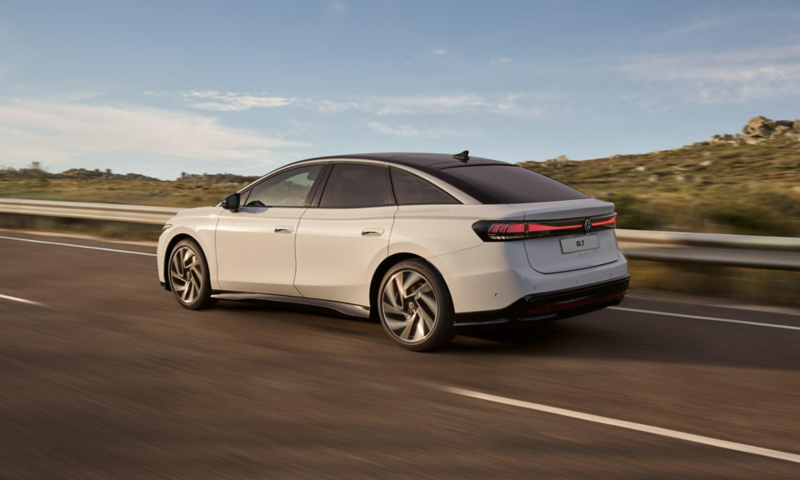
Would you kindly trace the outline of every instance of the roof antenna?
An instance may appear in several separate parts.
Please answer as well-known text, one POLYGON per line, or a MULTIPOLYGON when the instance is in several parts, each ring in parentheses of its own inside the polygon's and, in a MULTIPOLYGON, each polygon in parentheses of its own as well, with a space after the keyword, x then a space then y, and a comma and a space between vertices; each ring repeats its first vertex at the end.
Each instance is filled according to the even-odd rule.
POLYGON ((453 159, 454 158, 463 162, 466 163, 469 161, 469 150, 465 150, 460 153, 453 155, 453 159))

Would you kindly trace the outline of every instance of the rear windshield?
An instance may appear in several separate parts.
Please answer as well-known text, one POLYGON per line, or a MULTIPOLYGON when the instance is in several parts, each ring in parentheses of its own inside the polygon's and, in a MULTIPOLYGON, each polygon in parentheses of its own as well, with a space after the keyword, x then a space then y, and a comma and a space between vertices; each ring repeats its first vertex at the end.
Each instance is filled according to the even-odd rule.
POLYGON ((491 197, 498 203, 514 204, 519 203, 531 203, 570 200, 590 198, 588 196, 574 189, 552 179, 521 167, 510 165, 482 165, 470 166, 466 165, 444 169, 442 173, 449 175, 469 185, 491 197))

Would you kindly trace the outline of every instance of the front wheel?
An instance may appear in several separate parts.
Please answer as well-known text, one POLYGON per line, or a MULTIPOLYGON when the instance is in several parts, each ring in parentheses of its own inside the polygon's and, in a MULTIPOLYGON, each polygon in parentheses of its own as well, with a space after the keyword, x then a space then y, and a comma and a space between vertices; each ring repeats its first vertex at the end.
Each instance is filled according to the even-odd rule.
POLYGON ((392 339, 405 348, 414 351, 432 351, 449 343, 454 336, 454 314, 451 297, 444 281, 439 273, 422 260, 409 260, 398 263, 386 273, 379 289, 377 305, 382 325, 392 339))
POLYGON ((194 240, 184 238, 174 247, 169 260, 168 275, 171 289, 179 303, 184 307, 188 309, 196 310, 213 306, 217 300, 211 297, 210 277, 207 262, 202 250, 194 240))

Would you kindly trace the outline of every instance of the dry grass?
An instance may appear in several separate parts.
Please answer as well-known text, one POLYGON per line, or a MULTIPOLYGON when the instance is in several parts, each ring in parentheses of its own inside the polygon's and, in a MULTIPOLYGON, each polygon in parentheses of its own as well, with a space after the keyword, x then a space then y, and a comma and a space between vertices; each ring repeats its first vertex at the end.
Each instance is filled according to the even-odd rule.
POLYGON ((0 229, 8 229, 62 233, 83 235, 120 240, 147 241, 157 241, 161 232, 161 226, 144 224, 91 220, 72 218, 61 218, 0 213, 0 229))
POLYGON ((619 219, 621 228, 785 236, 800 236, 800 143, 786 138, 776 138, 757 145, 694 145, 673 150, 565 163, 526 162, 520 165, 572 186, 594 197, 614 202, 620 215, 619 219))
POLYGON ((736 299, 742 301, 766 304, 778 304, 800 306, 800 272, 792 272, 692 265, 678 265, 641 261, 630 261, 629 266, 632 288, 645 288, 665 290, 693 295, 736 299))
MULTIPOLYGON (((520 165, 565 183, 598 198, 614 202, 620 215, 620 227, 624 228, 786 236, 800 236, 800 143, 781 135, 756 145, 698 144, 673 150, 562 163, 525 162, 520 165)), ((204 175, 173 181, 133 178, 110 179, 69 177, 48 174, 41 170, 29 169, 13 175, 0 171, 0 197, 187 207, 213 205, 226 195, 239 189, 253 179, 226 175, 204 175)))
POLYGON ((247 184, 246 182, 234 184, 210 184, 169 181, 113 180, 39 179, 0 179, 0 197, 46 200, 92 202, 179 207, 191 207, 213 205, 217 203, 226 195, 238 190, 247 184))

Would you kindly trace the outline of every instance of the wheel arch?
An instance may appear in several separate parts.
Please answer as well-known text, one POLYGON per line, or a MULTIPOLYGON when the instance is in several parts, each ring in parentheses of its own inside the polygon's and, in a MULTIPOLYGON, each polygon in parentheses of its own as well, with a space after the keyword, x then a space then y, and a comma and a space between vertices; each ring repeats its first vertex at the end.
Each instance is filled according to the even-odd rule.
MULTIPOLYGON (((377 301, 378 291, 384 276, 390 269, 402 261, 416 259, 423 261, 432 269, 438 273, 444 280, 445 278, 439 269, 423 257, 409 252, 402 252, 391 255, 382 261, 376 269, 370 283, 369 299, 370 303, 370 319, 376 323, 380 322, 378 315, 377 301)), ((445 288, 450 289, 445 279, 445 288)))
POLYGON ((164 260, 162 267, 162 271, 164 275, 164 287, 167 291, 171 291, 170 281, 168 277, 169 273, 168 269, 170 258, 175 246, 181 241, 188 238, 197 243, 203 255, 206 256, 206 262, 208 259, 199 241, 191 235, 184 233, 180 233, 171 238, 165 249, 164 260))

